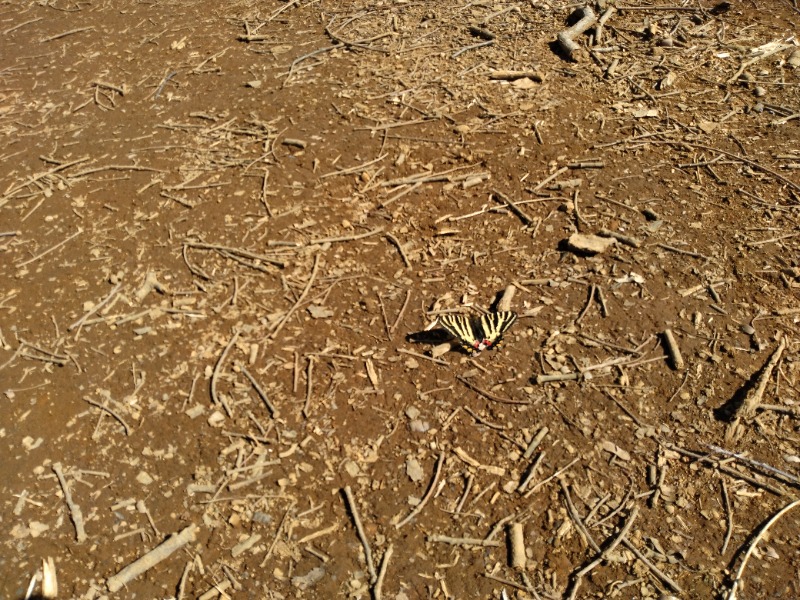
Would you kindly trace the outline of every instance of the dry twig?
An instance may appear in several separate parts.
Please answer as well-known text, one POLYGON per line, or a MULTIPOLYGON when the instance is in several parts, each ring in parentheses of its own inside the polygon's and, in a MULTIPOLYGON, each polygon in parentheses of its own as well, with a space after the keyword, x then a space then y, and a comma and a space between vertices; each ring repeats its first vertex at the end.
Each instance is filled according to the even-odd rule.
POLYGON ((566 57, 574 60, 577 58, 576 51, 581 47, 575 42, 575 38, 587 31, 597 20, 595 13, 588 5, 575 12, 580 18, 574 25, 560 32, 557 36, 557 42, 560 50, 566 57))
POLYGON ((503 203, 527 226, 533 225, 534 221, 505 194, 497 190, 492 190, 492 195, 498 200, 503 203))
POLYGON ((310 290, 317 275, 320 261, 320 253, 316 253, 314 258, 314 262, 311 273, 305 287, 300 296, 297 300, 278 323, 268 337, 273 340, 283 328, 295 311, 299 308, 300 304, 304 301, 310 290))
POLYGON ((597 557, 570 576, 570 584, 568 587, 569 595, 564 594, 568 600, 574 600, 577 596, 583 577, 608 558, 614 551, 618 545, 624 541, 634 522, 638 515, 639 507, 634 507, 627 516, 623 525, 618 532, 598 555, 597 557))
POLYGON ((767 362, 758 374, 756 386, 749 388, 740 406, 738 406, 726 431, 726 439, 730 440, 737 439, 742 435, 742 428, 741 421, 751 418, 755 413, 762 400, 768 383, 771 378, 773 372, 780 360, 786 345, 786 336, 783 336, 767 362))
POLYGON ((357 505, 352 493, 350 486, 346 486, 343 490, 358 535, 364 550, 371 583, 375 584, 377 577, 373 561, 371 548, 365 532, 358 512, 357 505))
POLYGON ((276 416, 277 411, 276 409, 269 399, 267 395, 258 383, 256 379, 252 376, 244 366, 240 364, 239 367, 241 371, 251 383, 251 384, 258 395, 262 400, 269 411, 272 417, 276 416))
POLYGON ((420 513, 428 501, 429 501, 436 489, 436 484, 439 478, 445 457, 444 453, 440 453, 439 457, 436 464, 435 471, 425 495, 416 507, 401 521, 395 524, 396 529, 400 529, 420 513))
POLYGON ((389 545, 384 553, 377 578, 375 582, 373 590, 374 600, 382 600, 382 587, 388 568, 389 562, 393 553, 393 545, 389 543, 389 545))
POLYGON ((224 397, 219 395, 217 391, 217 382, 221 368, 229 352, 238 339, 240 332, 237 328, 228 343, 223 350, 213 369, 210 381, 210 392, 212 400, 217 407, 221 404, 224 408, 229 418, 233 417, 231 409, 224 397))
POLYGON ((172 535, 161 544, 121 570, 115 575, 108 578, 106 585, 111 593, 117 592, 129 582, 156 565, 187 544, 194 542, 199 529, 194 523, 179 532, 172 535))
POLYGON ((84 528, 84 523, 82 513, 80 506, 73 501, 72 496, 63 472, 61 462, 57 462, 52 465, 52 468, 57 477, 62 489, 64 495, 64 499, 70 512, 70 516, 76 530, 76 538, 78 543, 82 543, 88 538, 84 528))
POLYGON ((772 526, 779 519, 786 513, 795 507, 800 503, 800 498, 790 503, 785 506, 771 517, 751 540, 747 550, 733 580, 733 583, 727 596, 726 600, 736 600, 738 588, 743 587, 742 575, 757 545, 772 526))

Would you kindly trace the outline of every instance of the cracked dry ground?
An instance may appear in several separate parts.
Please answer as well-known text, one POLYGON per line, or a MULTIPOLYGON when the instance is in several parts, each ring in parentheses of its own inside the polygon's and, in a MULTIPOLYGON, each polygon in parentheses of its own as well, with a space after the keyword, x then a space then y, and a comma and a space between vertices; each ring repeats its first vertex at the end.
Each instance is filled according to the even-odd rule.
POLYGON ((554 41, 574 8, 566 2, 101 2, 0 2, 0 470, 0 598, 22 598, 45 558, 53 558, 61 598, 589 598, 725 598, 737 581, 737 598, 798 597, 797 421, 800 381, 800 202, 798 9, 791 1, 684 2, 667 8, 593 6, 604 22, 579 35, 575 62, 557 55, 554 41), (441 349, 441 331, 421 334, 440 315, 493 309, 504 290, 518 319, 501 348, 474 356, 441 349), (134 578, 122 569, 169 539, 186 543, 134 578), (579 252, 566 240, 576 234, 616 241, 598 254, 579 252), (669 330, 684 362, 667 355, 669 330), (790 507, 764 533, 761 528, 784 507, 790 507))

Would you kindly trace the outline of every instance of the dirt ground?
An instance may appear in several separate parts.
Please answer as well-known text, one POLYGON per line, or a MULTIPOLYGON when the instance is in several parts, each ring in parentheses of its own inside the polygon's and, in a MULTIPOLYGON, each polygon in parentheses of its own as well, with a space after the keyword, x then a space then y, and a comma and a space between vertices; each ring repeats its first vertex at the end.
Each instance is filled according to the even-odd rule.
POLYGON ((53 558, 61 598, 682 598, 800 598, 797 494, 800 487, 800 44, 797 0, 598 3, 579 15, 573 2, 361 1, 169 1, 135 2, 53 0, 0 3, 0 473, 0 599, 39 594, 42 559, 53 558), (479 314, 501 308, 518 314, 501 347, 470 356, 433 323, 443 314, 479 314))

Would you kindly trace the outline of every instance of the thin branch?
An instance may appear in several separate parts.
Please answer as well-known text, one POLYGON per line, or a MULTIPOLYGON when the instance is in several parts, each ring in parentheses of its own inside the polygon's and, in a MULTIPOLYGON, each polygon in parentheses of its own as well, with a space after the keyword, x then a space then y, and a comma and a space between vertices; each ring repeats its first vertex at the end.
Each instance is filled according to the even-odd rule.
POLYGON ((239 330, 235 330, 233 335, 224 349, 214 367, 210 381, 210 393, 214 404, 223 406, 229 418, 234 417, 227 401, 221 399, 216 390, 217 382, 221 368, 230 350, 238 339, 240 334, 239 330))
POLYGON ((760 530, 757 535, 753 537, 742 561, 738 569, 730 591, 726 600, 735 600, 738 587, 743 587, 742 576, 751 556, 761 539, 777 520, 790 510, 800 504, 800 498, 785 506, 771 517, 760 530))
POLYGON ((434 474, 427 491, 424 497, 415 508, 411 511, 407 517, 395 525, 396 529, 400 529, 420 513, 435 491, 437 481, 438 481, 444 461, 445 457, 444 453, 440 453, 435 469, 434 474))
POLYGON ((311 273, 304 289, 300 296, 291 308, 287 312, 270 334, 268 337, 272 341, 286 324, 290 318, 307 296, 315 279, 318 272, 320 257, 320 253, 317 253, 314 258, 314 262, 311 273))
POLYGON ((343 491, 360 540, 364 549, 367 566, 370 576, 370 581, 374 583, 377 579, 377 577, 373 561, 371 548, 362 525, 355 500, 352 493, 350 486, 345 486, 343 491))

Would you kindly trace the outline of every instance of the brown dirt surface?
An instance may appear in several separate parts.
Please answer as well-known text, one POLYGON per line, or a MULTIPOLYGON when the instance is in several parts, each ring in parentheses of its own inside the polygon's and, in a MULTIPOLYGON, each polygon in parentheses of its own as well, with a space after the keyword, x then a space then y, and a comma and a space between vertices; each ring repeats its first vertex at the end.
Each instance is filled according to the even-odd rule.
POLYGON ((592 26, 571 36, 579 48, 568 58, 556 38, 580 17, 573 2, 329 1, 0 2, 0 471, 0 599, 39 593, 42 559, 53 558, 61 598, 698 598, 800 598, 797 492, 800 487, 800 56, 797 0, 597 3, 592 26), (434 324, 442 314, 479 314, 501 308, 518 314, 501 347, 470 356, 434 324), (124 569, 144 555, 151 562, 136 575, 124 569), (165 541, 174 551, 148 555, 165 541))

